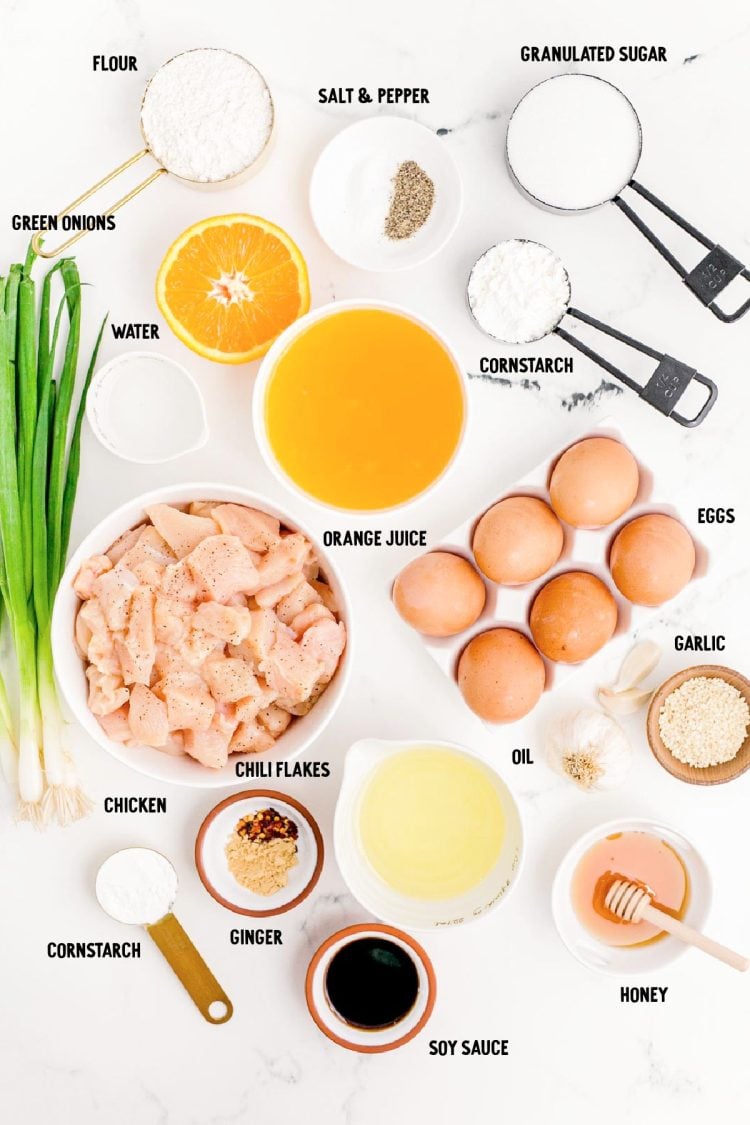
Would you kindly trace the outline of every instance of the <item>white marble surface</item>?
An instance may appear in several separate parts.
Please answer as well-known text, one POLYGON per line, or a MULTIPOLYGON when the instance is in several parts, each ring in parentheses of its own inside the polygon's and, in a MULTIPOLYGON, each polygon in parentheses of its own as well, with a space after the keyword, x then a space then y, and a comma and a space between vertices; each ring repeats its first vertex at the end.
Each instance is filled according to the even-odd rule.
MULTIPOLYGON (((667 45, 669 63, 587 67, 621 84, 639 108, 646 137, 640 176, 740 256, 750 254, 747 64, 750 30, 743 0, 627 4, 418 0, 351 5, 341 0, 157 4, 136 0, 0 2, 0 82, 4 163, 0 197, 4 263, 23 253, 23 236, 9 231, 11 212, 52 211, 139 146, 138 100, 146 78, 166 57, 191 46, 225 45, 248 55, 268 77, 280 122, 272 160, 251 184, 220 195, 201 195, 166 179, 126 209, 116 234, 86 238, 79 252, 91 328, 95 309, 109 308, 115 320, 157 320, 152 283, 165 246, 191 221, 224 210, 258 211, 290 230, 309 260, 315 302, 367 294, 402 302, 442 324, 471 374, 486 348, 465 311, 463 290, 469 265, 492 241, 511 236, 534 237, 555 247, 570 269, 576 303, 692 363, 720 381, 719 405, 701 431, 684 432, 627 395, 606 393, 572 407, 572 396, 599 388, 600 372, 581 358, 574 377, 543 377, 530 391, 470 380, 471 426, 459 469, 435 497, 391 525, 426 527, 436 537, 605 412, 649 446, 659 495, 693 516, 699 503, 737 506, 737 524, 702 534, 712 551, 711 575, 676 605, 654 615, 656 630, 727 633, 726 662, 747 670, 747 492, 744 484, 750 319, 727 328, 706 314, 613 208, 567 220, 533 209, 509 183, 501 155, 508 112, 528 85, 563 68, 518 61, 521 43, 651 43, 667 45), (386 277, 361 273, 337 261, 315 234, 305 200, 315 154, 336 131, 373 107, 318 107, 318 86, 428 86, 432 98, 413 115, 429 127, 442 128, 465 181, 465 212, 456 236, 438 258, 415 271, 386 277), (137 75, 92 74, 92 53, 136 53, 137 75)), ((583 797, 552 775, 541 761, 540 732, 551 709, 591 698, 592 685, 617 667, 613 649, 580 673, 518 729, 489 732, 462 708, 420 643, 388 610, 387 583, 410 553, 346 550, 340 556, 355 600, 359 650, 349 698, 309 757, 333 762, 333 778, 287 785, 318 816, 328 844, 343 752, 355 737, 452 737, 497 763, 521 800, 529 840, 525 874, 509 904, 468 929, 425 937, 440 982, 437 1007, 427 1031, 402 1051, 369 1059, 345 1052, 325 1040, 307 1016, 303 995, 305 965, 323 937, 364 915, 342 884, 330 849, 316 894, 282 922, 282 948, 232 948, 228 934, 236 920, 205 894, 192 865, 192 840, 215 794, 159 786, 127 770, 73 731, 77 759, 92 796, 167 793, 167 817, 94 816, 73 828, 40 836, 14 823, 6 800, 0 831, 0 1095, 3 1119, 17 1125, 201 1125, 273 1120, 379 1125, 383 1120, 442 1124, 472 1118, 593 1123, 741 1121, 750 1109, 750 1080, 746 1062, 747 982, 692 951, 652 983, 669 986, 665 1005, 624 1007, 616 980, 590 974, 570 957, 553 931, 549 887, 561 852, 581 831, 617 815, 654 814, 687 832, 704 853, 714 878, 713 934, 750 950, 750 910, 746 894, 749 776, 719 789, 681 786, 651 760, 639 719, 628 723, 638 759, 625 788, 605 797, 583 797), (48 940, 118 940, 130 935, 100 912, 92 893, 93 875, 103 856, 135 843, 156 846, 173 858, 181 878, 177 912, 235 1002, 236 1016, 222 1028, 204 1024, 145 938, 141 962, 48 961, 48 940), (435 1059, 427 1053, 430 1038, 508 1038, 506 1059, 435 1059), (511 767, 509 750, 520 741, 535 748, 534 768, 511 767)), ((150 486, 191 477, 245 483, 294 508, 318 529, 332 522, 286 496, 265 469, 252 442, 249 414, 254 368, 217 368, 192 356, 164 329, 163 350, 188 364, 205 393, 214 440, 198 455, 157 469, 130 467, 106 454, 86 433, 76 538, 116 503, 150 486)), ((672 652, 660 668, 665 674, 687 662, 672 652)), ((556 355, 564 345, 550 339, 535 353, 556 355)), ((123 347, 106 339, 105 359, 123 347)))

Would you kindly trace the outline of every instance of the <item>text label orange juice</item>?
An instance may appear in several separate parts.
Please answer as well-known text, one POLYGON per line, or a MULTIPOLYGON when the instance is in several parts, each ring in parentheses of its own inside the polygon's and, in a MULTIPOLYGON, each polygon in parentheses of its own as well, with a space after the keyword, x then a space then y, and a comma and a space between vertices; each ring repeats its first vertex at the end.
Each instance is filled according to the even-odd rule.
POLYGON ((316 320, 292 340, 275 363, 265 393, 264 412, 267 438, 279 466, 299 488, 322 502, 347 510, 381 510, 396 506, 418 495, 441 475, 456 451, 464 424, 464 403, 460 372, 446 348, 427 328, 399 313, 376 308, 346 308, 316 320))

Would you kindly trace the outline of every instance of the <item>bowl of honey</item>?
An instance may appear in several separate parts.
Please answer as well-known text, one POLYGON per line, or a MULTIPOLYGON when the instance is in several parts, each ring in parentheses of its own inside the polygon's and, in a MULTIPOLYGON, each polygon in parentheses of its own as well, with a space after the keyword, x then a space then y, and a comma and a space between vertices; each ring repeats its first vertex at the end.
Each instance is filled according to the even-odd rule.
POLYGON ((262 362, 254 389, 253 414, 256 439, 266 464, 281 482, 312 502, 351 516, 370 515, 400 508, 429 493, 455 462, 465 431, 467 401, 462 371, 455 354, 440 332, 420 316, 385 302, 353 300, 329 303, 299 319, 278 338, 262 362))
POLYGON ((571 954, 590 969, 613 975, 637 974, 663 969, 689 948, 647 920, 634 923, 623 922, 608 911, 604 900, 614 878, 620 876, 646 886, 652 895, 653 905, 699 930, 704 926, 711 903, 711 880, 705 863, 694 845, 678 830, 647 819, 632 818, 609 821, 580 836, 563 858, 553 884, 552 909, 559 935, 571 954))

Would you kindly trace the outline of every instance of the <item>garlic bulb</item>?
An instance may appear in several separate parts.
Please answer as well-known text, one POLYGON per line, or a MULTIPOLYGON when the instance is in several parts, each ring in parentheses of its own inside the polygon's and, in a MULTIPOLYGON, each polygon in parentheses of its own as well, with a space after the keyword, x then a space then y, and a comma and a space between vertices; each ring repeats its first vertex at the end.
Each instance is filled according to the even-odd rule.
POLYGON ((587 792, 602 791, 617 788, 624 780, 632 764, 632 749, 620 726, 605 713, 591 709, 583 709, 563 716, 556 720, 548 732, 546 748, 546 757, 551 767, 587 792))

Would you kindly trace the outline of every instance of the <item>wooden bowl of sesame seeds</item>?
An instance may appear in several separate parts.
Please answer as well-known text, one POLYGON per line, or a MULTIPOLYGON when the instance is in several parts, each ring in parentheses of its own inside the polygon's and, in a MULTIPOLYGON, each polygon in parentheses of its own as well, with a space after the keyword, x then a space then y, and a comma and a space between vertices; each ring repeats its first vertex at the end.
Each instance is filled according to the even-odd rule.
POLYGON ((709 785, 725 783, 734 779, 750 768, 750 702, 750 681, 733 669, 716 665, 702 665, 683 669, 665 681, 652 697, 645 725, 650 747, 659 764, 675 777, 690 784, 709 785), (713 684, 716 680, 722 681, 732 692, 713 684))

